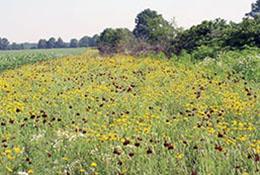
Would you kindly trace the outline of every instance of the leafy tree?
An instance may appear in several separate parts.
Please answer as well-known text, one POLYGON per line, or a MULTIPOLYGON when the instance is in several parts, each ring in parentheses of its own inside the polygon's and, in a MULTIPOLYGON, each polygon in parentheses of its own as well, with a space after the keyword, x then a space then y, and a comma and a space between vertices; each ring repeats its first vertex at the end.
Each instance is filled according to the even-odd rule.
POLYGON ((195 50, 201 46, 222 47, 224 40, 226 36, 226 32, 228 31, 230 27, 226 22, 225 20, 221 19, 215 19, 217 20, 209 21, 203 21, 201 24, 193 26, 191 28, 177 34, 176 38, 173 40, 172 45, 170 49, 170 52, 177 53, 177 54, 181 53, 182 50, 186 50, 189 54, 190 53, 194 50, 195 50))
POLYGON ((233 23, 231 25, 232 27, 228 34, 227 38, 225 40, 225 47, 228 47, 228 49, 242 49, 248 46, 255 47, 260 47, 260 16, 257 17, 253 19, 245 18, 242 22, 237 24, 233 23))
POLYGON ((40 39, 38 43, 37 48, 42 49, 47 48, 47 41, 44 39, 40 39))
POLYGON ((24 45, 22 44, 18 44, 14 42, 14 43, 11 44, 10 47, 11 50, 20 50, 24 49, 24 45))
POLYGON ((256 18, 258 16, 260 16, 260 0, 257 0, 256 2, 252 4, 251 10, 252 11, 246 14, 247 17, 251 17, 256 18))
POLYGON ((91 42, 90 43, 90 47, 96 47, 99 40, 99 34, 98 36, 97 34, 93 36, 91 42))
POLYGON ((52 37, 47 41, 47 48, 55 48, 56 43, 56 39, 52 37))
POLYGON ((1 39, 0 37, 0 50, 7 50, 9 45, 9 43, 8 39, 4 38, 1 39))
POLYGON ((97 41, 99 36, 98 35, 94 35, 93 37, 86 36, 82 37, 79 41, 79 47, 93 47, 97 46, 97 41))
POLYGON ((58 48, 66 48, 66 43, 61 39, 63 38, 58 38, 58 39, 55 44, 55 47, 58 48))
POLYGON ((82 37, 79 41, 79 47, 89 47, 90 45, 90 41, 91 43, 92 38, 88 36, 86 36, 82 37))
POLYGON ((76 39, 71 39, 69 46, 71 48, 77 48, 78 46, 78 40, 76 39))
POLYGON ((168 41, 168 40, 173 38, 176 33, 174 27, 159 14, 155 11, 148 9, 144 10, 144 11, 137 15, 135 22, 136 24, 135 28, 133 32, 136 37, 137 38, 146 41, 153 44, 157 44, 163 41, 168 41))
POLYGON ((141 44, 137 45, 137 50, 136 52, 146 53, 148 51, 157 52, 155 53, 162 52, 169 56, 169 52, 171 45, 171 43, 177 32, 179 30, 175 24, 175 21, 174 21, 170 23, 164 19, 162 15, 159 14, 155 11, 148 9, 147 9, 142 12, 138 14, 135 21, 136 25, 133 32, 135 36, 139 41, 140 42, 137 42, 141 44), (144 43, 147 42, 147 44, 144 43))
POLYGON ((99 51, 104 54, 123 53, 130 53, 134 45, 135 38, 132 32, 128 29, 124 28, 120 28, 116 29, 108 28, 109 29, 105 29, 101 34, 99 38, 98 47, 99 51))

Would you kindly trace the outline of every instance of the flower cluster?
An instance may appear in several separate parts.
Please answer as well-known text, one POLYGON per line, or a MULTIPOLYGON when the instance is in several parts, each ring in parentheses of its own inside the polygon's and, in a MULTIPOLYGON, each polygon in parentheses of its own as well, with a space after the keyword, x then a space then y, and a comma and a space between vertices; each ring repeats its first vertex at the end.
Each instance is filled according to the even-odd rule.
POLYGON ((94 57, 86 53, 80 56, 74 56, 23 66, 17 69, 6 71, 0 74, 0 172, 5 174, 23 172, 29 174, 151 174, 214 174, 221 172, 225 174, 259 173, 259 156, 260 152, 259 127, 259 100, 260 90, 256 83, 248 82, 234 73, 215 72, 203 65, 195 64, 191 67, 184 64, 177 64, 170 60, 161 60, 149 58, 138 59, 130 56, 117 56, 110 58, 94 57))

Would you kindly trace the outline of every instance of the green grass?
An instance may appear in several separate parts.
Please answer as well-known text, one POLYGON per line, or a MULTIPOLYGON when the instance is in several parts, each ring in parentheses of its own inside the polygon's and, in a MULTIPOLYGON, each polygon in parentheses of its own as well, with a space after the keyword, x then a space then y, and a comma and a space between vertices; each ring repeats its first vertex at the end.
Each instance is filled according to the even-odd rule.
POLYGON ((85 48, 77 48, 73 49, 67 48, 69 49, 43 49, 31 50, 11 51, 0 51, 0 71, 4 71, 3 70, 16 68, 22 65, 27 64, 32 64, 41 61, 47 60, 53 58, 57 58, 67 56, 80 54, 86 50, 85 48))

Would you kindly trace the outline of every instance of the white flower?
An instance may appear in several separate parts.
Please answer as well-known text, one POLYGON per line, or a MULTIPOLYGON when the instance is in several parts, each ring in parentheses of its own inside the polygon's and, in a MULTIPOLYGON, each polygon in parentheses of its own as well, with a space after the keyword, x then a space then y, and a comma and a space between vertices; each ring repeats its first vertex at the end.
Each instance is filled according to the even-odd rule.
POLYGON ((30 175, 26 172, 18 172, 18 175, 30 175))

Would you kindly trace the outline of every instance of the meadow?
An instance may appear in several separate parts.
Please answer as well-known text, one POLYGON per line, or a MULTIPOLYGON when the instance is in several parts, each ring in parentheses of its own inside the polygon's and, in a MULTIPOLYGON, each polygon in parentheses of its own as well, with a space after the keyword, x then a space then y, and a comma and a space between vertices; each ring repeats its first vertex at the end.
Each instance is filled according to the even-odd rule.
MULTIPOLYGON (((259 121, 260 113, 259 50, 223 53, 216 59, 206 59, 202 61, 193 61, 189 55, 184 55, 180 58, 164 59, 154 56, 135 57, 122 55, 107 57, 98 55, 96 51, 92 50, 81 54, 24 65, 18 68, 2 71, 0 77, 0 174, 6 175, 10 174, 68 175, 111 174, 126 175, 130 174, 231 175, 255 175, 260 173, 260 125, 259 121)), ((5 61, 1 61, 0 65, 6 67, 5 61)))
POLYGON ((25 64, 30 64, 46 60, 53 58, 57 58, 70 55, 76 55, 81 53, 84 52, 84 48, 80 48, 70 49, 66 48, 68 49, 38 49, 30 50, 10 51, 0 51, 0 71, 2 71, 6 69, 13 69, 25 64))

